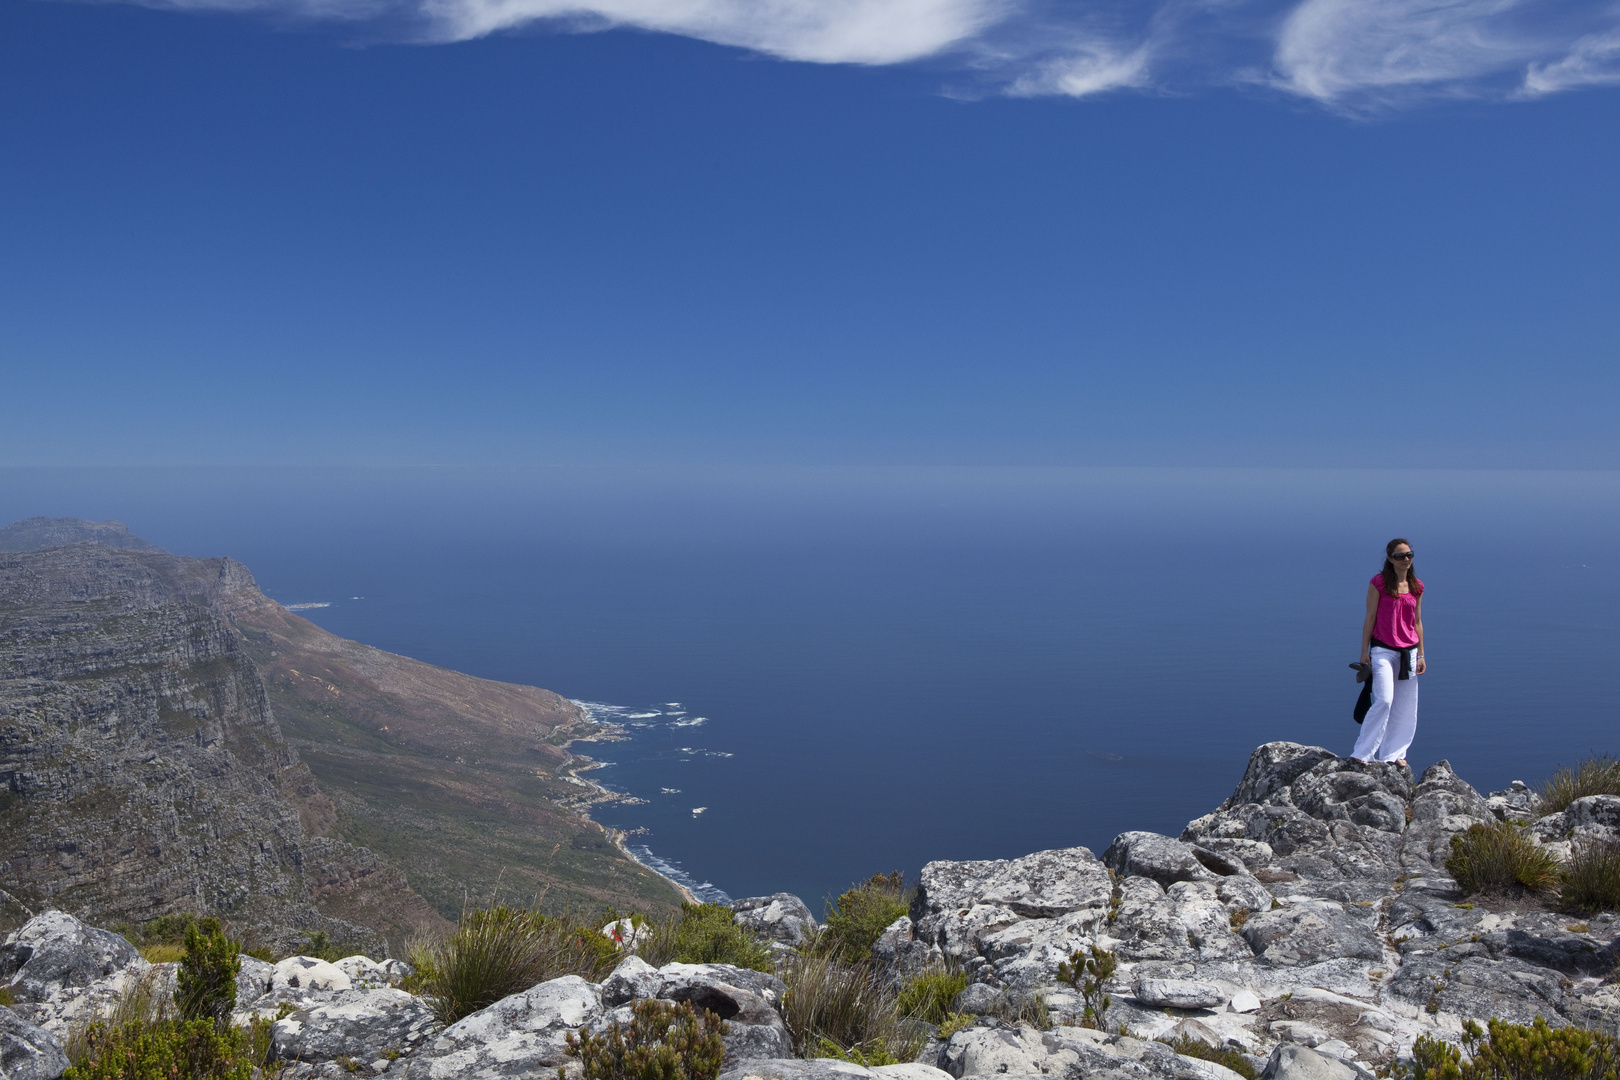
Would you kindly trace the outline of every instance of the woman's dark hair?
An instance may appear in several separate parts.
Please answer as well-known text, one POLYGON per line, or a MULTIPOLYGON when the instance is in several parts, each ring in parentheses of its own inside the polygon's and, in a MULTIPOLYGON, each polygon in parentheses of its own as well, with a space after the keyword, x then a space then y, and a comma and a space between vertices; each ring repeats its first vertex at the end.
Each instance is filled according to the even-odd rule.
MULTIPOLYGON (((1410 549, 1412 545, 1408 539, 1395 537, 1386 544, 1386 560, 1381 572, 1383 581, 1383 592, 1389 595, 1395 595, 1399 579, 1390 556, 1397 547, 1404 544, 1410 549)), ((1407 564, 1407 579, 1410 590, 1414 593, 1420 593, 1422 586, 1417 578, 1414 561, 1407 564)))

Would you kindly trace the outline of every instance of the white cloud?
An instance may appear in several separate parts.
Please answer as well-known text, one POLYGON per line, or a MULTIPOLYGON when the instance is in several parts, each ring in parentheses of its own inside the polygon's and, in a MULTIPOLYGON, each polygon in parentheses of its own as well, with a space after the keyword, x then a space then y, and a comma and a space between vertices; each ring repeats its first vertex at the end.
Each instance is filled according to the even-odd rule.
POLYGON ((1279 35, 1275 61, 1285 89, 1326 102, 1339 102, 1349 97, 1464 87, 1520 67, 1536 54, 1534 45, 1502 24, 1518 5, 1512 0, 1304 0, 1287 18, 1279 35))
POLYGON ((432 41, 466 40, 536 23, 577 31, 627 27, 686 36, 795 61, 881 65, 936 58, 972 73, 983 92, 1027 96, 1085 97, 1125 89, 1159 90, 1262 83, 1348 113, 1395 107, 1432 97, 1529 98, 1577 88, 1620 83, 1620 8, 1598 9, 1593 0, 131 0, 138 3, 194 10, 269 11, 311 19, 406 22, 416 38, 432 41))
POLYGON ((892 64, 932 55, 973 36, 1003 16, 1006 9, 1003 0, 426 0, 424 11, 453 39, 467 39, 542 20, 589 18, 610 24, 666 32, 748 49, 786 59, 827 63, 892 64))
POLYGON ((1568 54, 1554 61, 1530 64, 1524 80, 1523 91, 1526 96, 1537 96, 1580 87, 1620 84, 1620 28, 1603 33, 1586 35, 1576 41, 1568 54))

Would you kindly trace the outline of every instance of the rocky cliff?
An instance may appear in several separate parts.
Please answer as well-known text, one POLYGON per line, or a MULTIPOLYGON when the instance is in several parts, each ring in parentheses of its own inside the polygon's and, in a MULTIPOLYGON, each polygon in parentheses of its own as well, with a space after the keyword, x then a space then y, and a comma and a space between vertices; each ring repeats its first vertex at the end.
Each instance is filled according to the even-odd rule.
POLYGON ((145 549, 121 527, 34 519, 3 531, 12 545, 79 538, 67 546, 0 554, 0 915, 13 927, 37 910, 59 907, 102 923, 133 923, 184 911, 224 915, 242 932, 284 952, 314 929, 373 952, 386 952, 378 934, 400 942, 414 930, 444 925, 442 916, 413 889, 408 875, 420 873, 452 916, 469 886, 494 881, 517 847, 520 887, 555 882, 558 903, 579 897, 659 910, 676 899, 670 884, 624 857, 600 828, 559 803, 589 791, 566 778, 569 738, 587 733, 576 707, 545 691, 478 680, 337 639, 266 599, 245 567, 229 559, 191 559, 145 549), (325 776, 313 774, 277 720, 280 704, 325 776), (506 785, 479 781, 493 769, 506 785))

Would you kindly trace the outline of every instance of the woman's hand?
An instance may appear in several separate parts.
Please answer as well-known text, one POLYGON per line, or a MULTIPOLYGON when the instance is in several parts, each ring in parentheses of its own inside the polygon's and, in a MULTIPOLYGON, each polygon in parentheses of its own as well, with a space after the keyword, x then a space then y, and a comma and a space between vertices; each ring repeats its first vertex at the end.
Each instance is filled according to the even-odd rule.
POLYGON ((1425 673, 1426 669, 1426 660, 1420 656, 1416 661, 1415 668, 1415 673, 1421 675, 1425 673))
POLYGON ((1370 649, 1364 648, 1361 653, 1360 659, 1360 663, 1364 665, 1370 665, 1370 649))

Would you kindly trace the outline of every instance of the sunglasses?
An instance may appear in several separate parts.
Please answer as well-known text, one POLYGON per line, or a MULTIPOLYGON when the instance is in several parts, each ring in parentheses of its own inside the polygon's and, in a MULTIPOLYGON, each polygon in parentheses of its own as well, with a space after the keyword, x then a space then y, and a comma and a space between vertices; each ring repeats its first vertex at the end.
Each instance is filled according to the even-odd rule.
POLYGON ((1412 559, 1414 554, 1411 550, 1406 552, 1401 552, 1390 555, 1389 558, 1393 560, 1401 560, 1403 561, 1412 559))

